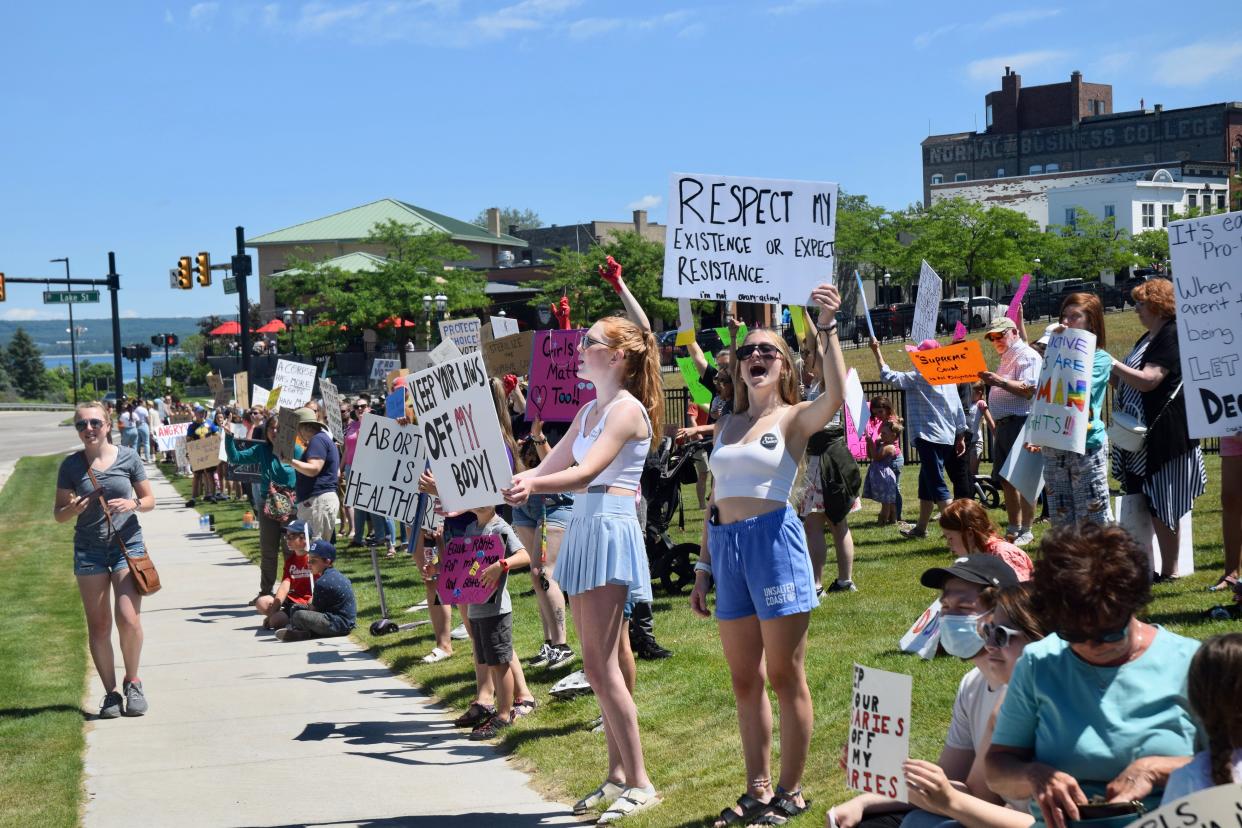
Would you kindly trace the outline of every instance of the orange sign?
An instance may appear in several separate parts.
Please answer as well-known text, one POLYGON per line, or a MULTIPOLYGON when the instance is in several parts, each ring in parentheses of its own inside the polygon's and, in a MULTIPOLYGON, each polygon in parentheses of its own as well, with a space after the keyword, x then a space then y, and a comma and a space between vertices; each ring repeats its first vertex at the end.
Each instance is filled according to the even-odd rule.
POLYGON ((978 381, 979 373, 988 370, 978 340, 970 340, 934 349, 921 351, 910 351, 909 355, 915 367, 928 382, 933 385, 953 384, 978 381))

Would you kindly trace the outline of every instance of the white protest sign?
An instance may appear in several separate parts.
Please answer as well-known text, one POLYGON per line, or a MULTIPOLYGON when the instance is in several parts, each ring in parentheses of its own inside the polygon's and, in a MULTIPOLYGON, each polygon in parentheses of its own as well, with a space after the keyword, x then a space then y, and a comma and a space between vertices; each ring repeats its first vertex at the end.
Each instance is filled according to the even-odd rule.
POLYGON ((759 179, 716 175, 675 173, 670 178, 663 290, 666 297, 806 305, 813 288, 831 279, 835 269, 835 239, 838 187, 836 183, 759 179))
POLYGON ((924 259, 921 264, 916 303, 910 336, 911 340, 916 343, 935 338, 937 318, 942 292, 942 280, 924 259))
POLYGON ((411 373, 416 373, 432 366, 432 359, 431 352, 423 350, 418 351, 408 351, 404 353, 404 367, 411 373))
POLYGON ((177 473, 183 476, 187 476, 192 473, 188 458, 187 443, 184 437, 181 437, 176 440, 174 448, 177 469, 177 473))
POLYGON ((1176 321, 1184 386, 1183 390, 1190 436, 1197 438, 1232 435, 1242 432, 1242 397, 1238 396, 1239 376, 1242 372, 1242 340, 1239 336, 1238 298, 1242 292, 1242 211, 1171 222, 1168 228, 1169 245, 1177 307, 1176 321))
POLYGON ((425 467, 424 437, 417 425, 402 426, 392 419, 367 412, 360 422, 357 444, 345 491, 344 505, 387 517, 406 524, 414 523, 419 500, 419 479, 425 467))
POLYGON ((435 348, 430 351, 430 360, 432 364, 440 364, 460 358, 464 354, 451 339, 445 338, 435 348))
POLYGON ((491 316, 490 320, 493 339, 498 339, 519 333, 518 320, 507 317, 501 317, 491 316))
POLYGON ((690 298, 678 298, 679 324, 675 341, 677 346, 687 345, 695 340, 695 332, 694 317, 690 298))
POLYGON ((940 599, 936 598, 914 623, 911 627, 899 641, 899 649, 906 653, 917 653, 921 658, 929 660, 934 658, 938 650, 940 633, 940 618, 941 604, 940 599))
POLYGON ((390 371, 396 370, 402 367, 399 359, 379 358, 375 358, 372 364, 372 368, 369 377, 370 381, 384 380, 390 371))
MULTIPOLYGON (((1113 505, 1118 524, 1124 529, 1147 551, 1153 573, 1163 570, 1159 544, 1145 496, 1140 494, 1116 496, 1113 505)), ((1181 576, 1193 574, 1195 570, 1194 563, 1193 525, 1191 512, 1187 512, 1180 519, 1178 529, 1179 544, 1176 571, 1181 576)))
POLYGON ((223 438, 221 434, 217 433, 210 436, 186 442, 189 467, 195 471, 215 468, 220 461, 223 438))
POLYGON ((265 406, 268 398, 270 395, 270 390, 256 384, 253 387, 253 401, 255 406, 265 406))
POLYGON ((1090 421, 1089 415, 1091 383, 1097 337, 1089 331, 1066 328, 1063 332, 1050 336, 1026 428, 1027 442, 1033 445, 1051 447, 1083 454, 1090 421))
POLYGON ((855 663, 853 670, 852 705, 847 752, 846 784, 849 788, 902 802, 909 802, 902 766, 909 754, 909 729, 912 693, 912 676, 871 668, 855 663))
POLYGON ((1242 819, 1242 786, 1235 784, 1226 784, 1200 790, 1176 800, 1130 822, 1128 828, 1169 828, 1173 826, 1180 828, 1220 828, 1224 826, 1237 826, 1242 819))
POLYGON ((190 423, 178 423, 166 425, 156 426, 152 431, 152 437, 157 441, 158 451, 174 451, 178 438, 184 438, 189 429, 190 423))
POLYGON ((480 338, 481 324, 480 320, 476 318, 466 318, 468 319, 442 320, 438 321, 440 335, 443 340, 452 340, 463 354, 470 353, 478 350, 481 344, 480 338))
POLYGON ((280 408, 296 409, 303 406, 311 399, 318 368, 313 364, 305 364, 282 359, 278 359, 273 383, 282 390, 277 404, 280 408))
POLYGON ((325 419, 334 440, 338 442, 344 442, 344 431, 340 407, 340 398, 336 385, 329 380, 320 378, 320 391, 323 399, 325 419))
POLYGON ((275 439, 272 443, 274 452, 279 459, 287 464, 295 456, 298 425, 298 420, 295 409, 281 409, 275 418, 278 425, 275 439))
POLYGON ((250 408, 249 377, 248 372, 241 371, 234 374, 233 378, 234 384, 234 396, 237 401, 238 408, 245 409, 250 408))
POLYGON ((844 392, 844 400, 845 406, 854 423, 859 437, 865 436, 867 422, 870 416, 864 416, 864 409, 866 405, 863 389, 857 371, 851 367, 847 373, 847 377, 844 392))
POLYGON ((1005 462, 997 473, 1001 478, 1009 482, 1031 504, 1037 503, 1045 484, 1043 473, 1045 459, 1043 453, 1028 451, 1023 447, 1027 441, 1027 422, 1019 433, 1005 462))
POLYGON ((445 510, 450 512, 503 503, 501 489, 509 487, 512 479, 512 471, 501 432, 482 354, 477 352, 434 367, 407 378, 407 387, 411 394, 425 441, 426 453, 436 479, 439 496, 445 510))
POLYGON ((230 431, 235 439, 247 439, 247 426, 243 423, 230 423, 230 431))

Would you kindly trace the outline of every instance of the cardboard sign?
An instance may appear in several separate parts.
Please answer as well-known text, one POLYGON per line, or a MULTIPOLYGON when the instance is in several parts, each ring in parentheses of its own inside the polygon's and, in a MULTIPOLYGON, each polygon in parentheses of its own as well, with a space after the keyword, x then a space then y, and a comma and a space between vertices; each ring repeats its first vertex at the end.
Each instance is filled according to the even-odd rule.
POLYGON ((490 323, 491 333, 493 339, 499 339, 519 333, 519 325, 517 320, 507 317, 490 316, 490 323))
POLYGON ((387 517, 405 524, 414 524, 419 501, 419 479, 425 467, 424 436, 415 425, 402 426, 392 419, 368 413, 360 421, 357 444, 345 490, 344 505, 387 517))
POLYGON ((238 407, 244 410, 250 408, 250 404, 249 381, 248 372, 242 371, 234 374, 233 378, 234 384, 234 397, 237 401, 238 407))
POLYGON ((404 367, 411 373, 416 373, 432 366, 432 361, 431 352, 425 351, 408 351, 404 353, 404 367))
POLYGON ((871 668, 855 663, 853 668, 852 705, 847 751, 846 784, 850 789, 908 803, 908 794, 902 765, 908 757, 912 690, 912 676, 871 668))
POLYGON ((416 374, 407 381, 424 437, 427 455, 444 509, 449 512, 503 503, 501 490, 510 487, 512 472, 481 354, 477 352, 416 374))
POLYGON ((277 457, 285 463, 289 463, 294 457, 297 436, 298 420, 295 409, 280 409, 277 415, 278 428, 276 438, 273 444, 273 450, 277 457))
POLYGON ((1045 459, 1042 453, 1025 450, 1023 446, 1028 442, 1027 435, 1028 422, 1023 427, 1015 441, 1014 446, 997 475, 1011 484, 1029 503, 1036 504, 1044 487, 1043 471, 1045 459))
POLYGON ((314 364, 306 364, 278 358, 273 382, 281 391, 278 403, 281 408, 295 409, 303 406, 311 399, 318 370, 314 364))
POLYGON ((921 265, 915 310, 911 330, 910 338, 916 344, 935 337, 937 318, 942 292, 942 280, 924 259, 921 265))
POLYGON ((369 377, 369 381, 377 381, 386 377, 389 373, 402 367, 399 359, 379 358, 375 358, 372 363, 372 367, 369 377))
POLYGON ((264 406, 269 412, 273 412, 279 410, 279 400, 282 393, 281 387, 277 386, 267 393, 268 395, 264 406))
POLYGON ((206 380, 209 388, 213 395, 215 395, 224 390, 224 384, 221 375, 217 372, 212 372, 206 375, 206 380))
POLYGON ((866 323, 869 333, 871 339, 877 339, 870 314, 861 277, 857 269, 854 273, 858 287, 859 293, 859 299, 862 304, 866 323))
POLYGON ((935 657, 939 644, 941 602, 937 597, 899 640, 899 648, 902 652, 911 653, 917 653, 921 658, 929 660, 935 657))
POLYGON ((481 345, 480 333, 481 321, 476 318, 467 318, 469 319, 443 320, 438 321, 440 335, 443 340, 451 340, 463 354, 471 353, 477 351, 481 345))
POLYGON ((323 401, 325 418, 334 440, 341 444, 344 440, 343 425, 340 408, 340 396, 334 383, 329 380, 320 378, 320 391, 323 401))
POLYGON ((183 438, 178 438, 175 445, 174 449, 177 472, 179 475, 186 476, 192 473, 189 465, 188 454, 186 447, 188 442, 183 438))
POLYGON ((219 464, 222 445, 223 436, 219 433, 192 441, 186 443, 187 456, 190 468, 194 471, 214 468, 219 464))
POLYGON ((689 393, 694 403, 700 406, 709 406, 713 396, 713 391, 702 384, 701 378, 693 359, 689 357, 676 357, 676 362, 682 374, 689 393))
MULTIPOLYGON (((1162 568, 1160 549, 1155 533, 1151 515, 1144 496, 1139 494, 1117 496, 1113 503, 1118 524, 1129 532, 1148 553, 1152 572, 1159 572, 1162 568)), ((1179 521, 1177 573, 1181 575, 1193 574, 1195 570, 1194 564, 1193 525, 1191 512, 1186 512, 1179 521)))
POLYGON ((1006 310, 1005 316, 1011 319, 1016 325, 1020 324, 1019 314, 1022 312, 1022 302, 1031 280, 1031 274, 1025 273, 1021 278, 1018 288, 1015 293, 1014 296, 1006 310))
POLYGON ((1182 392, 1187 413, 1190 437, 1201 438, 1242 433, 1242 406, 1239 399, 1239 376, 1242 372, 1242 340, 1239 336, 1239 296, 1242 292, 1242 211, 1171 222, 1168 229, 1169 243, 1177 305, 1176 321, 1184 386, 1182 392))
POLYGON ((409 372, 408 369, 401 368, 390 371, 385 378, 385 387, 387 392, 391 392, 393 390, 395 381, 400 377, 408 376, 409 372))
POLYGON ((579 379, 577 373, 578 357, 577 346, 585 330, 547 330, 535 332, 527 402, 526 421, 539 419, 545 422, 570 422, 582 406, 596 397, 594 384, 579 379))
POLYGON ((1242 786, 1235 784, 1225 784, 1219 786, 1203 789, 1174 801, 1136 819, 1127 828, 1169 828, 1173 826, 1180 828, 1219 828, 1238 825, 1242 809, 1242 786))
POLYGON ((271 393, 269 389, 263 387, 255 384, 253 388, 253 392, 254 404, 259 406, 266 407, 266 404, 271 393))
POLYGON ((980 345, 976 339, 922 351, 914 350, 908 353, 915 368, 931 385, 945 385, 978 381, 980 372, 988 370, 980 345))
POLYGON ((1089 331, 1067 328, 1061 333, 1051 335, 1047 346, 1037 387, 1026 426, 1027 443, 1056 448, 1083 454, 1089 425, 1090 390, 1097 337, 1089 331))
POLYGON ((188 431, 190 423, 184 422, 173 424, 157 426, 152 429, 152 437, 156 440, 159 451, 174 451, 178 438, 184 438, 188 431))
POLYGON ((670 178, 663 291, 665 297, 803 305, 809 301, 812 289, 831 279, 835 269, 835 239, 838 187, 836 183, 757 179, 726 176, 675 173, 670 178))
POLYGON ((508 374, 523 376, 530 372, 534 335, 534 331, 526 331, 484 343, 482 347, 483 358, 490 377, 502 377, 508 374))
MULTIPOLYGON (((262 483, 261 463, 255 462, 242 464, 228 463, 226 470, 226 478, 232 480, 243 483, 262 483)), ((237 450, 245 450, 264 443, 266 441, 256 440, 234 439, 234 445, 237 450)))
POLYGON ((430 351, 430 360, 432 365, 437 365, 460 358, 463 355, 461 351, 451 339, 445 338, 435 348, 430 351))
POLYGON ((444 604, 463 604, 486 603, 495 592, 497 587, 487 587, 482 584, 479 577, 485 569, 503 557, 504 547, 500 536, 495 533, 476 536, 452 538, 447 544, 437 580, 437 593, 444 604))

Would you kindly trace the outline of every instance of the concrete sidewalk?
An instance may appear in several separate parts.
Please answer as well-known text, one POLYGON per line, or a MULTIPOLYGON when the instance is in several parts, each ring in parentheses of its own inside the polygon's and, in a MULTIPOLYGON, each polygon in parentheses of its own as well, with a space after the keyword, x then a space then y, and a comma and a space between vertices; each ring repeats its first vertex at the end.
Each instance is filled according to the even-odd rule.
MULTIPOLYGON (((143 619, 146 638, 141 674, 152 708, 146 717, 93 721, 87 724, 85 825, 94 826, 141 824, 186 826, 405 825, 459 828, 574 824, 567 806, 546 801, 528 786, 528 779, 487 744, 470 742, 441 709, 346 637, 285 644, 258 628, 258 619, 244 601, 254 594, 257 568, 217 535, 198 530, 196 512, 185 508, 171 485, 153 470, 157 509, 142 516, 143 530, 164 584, 162 592, 144 600, 143 619)), ((92 671, 86 709, 96 711, 102 692, 92 671)))

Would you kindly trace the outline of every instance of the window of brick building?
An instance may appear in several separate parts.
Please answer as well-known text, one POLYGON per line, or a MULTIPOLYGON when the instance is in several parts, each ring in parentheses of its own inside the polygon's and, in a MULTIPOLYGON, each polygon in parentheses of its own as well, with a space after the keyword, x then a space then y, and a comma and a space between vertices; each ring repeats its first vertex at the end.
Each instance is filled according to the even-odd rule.
POLYGON ((1218 210, 1225 210, 1226 204, 1226 192, 1222 191, 1217 193, 1216 204, 1218 210))
POLYGON ((1104 217, 1107 219, 1115 218, 1115 204, 1104 204, 1104 217))
POLYGON ((992 104, 986 104, 985 117, 986 128, 990 129, 993 125, 993 108, 992 104))
POLYGON ((1192 209, 1197 208, 1198 204, 1198 199, 1197 194, 1193 192, 1188 194, 1188 207, 1192 209))
POLYGON ((944 182, 944 176, 941 174, 934 174, 931 178, 931 184, 935 185, 940 184, 944 182))
POLYGON ((1090 103, 1090 110, 1092 115, 1101 115, 1105 114, 1105 104, 1103 100, 1092 100, 1090 103))
POLYGON ((1056 172, 1060 171, 1060 164, 1053 162, 1055 163, 1050 163, 1045 166, 1045 172, 1049 173, 1056 172))
POLYGON ((1155 227, 1155 205, 1152 203, 1143 203, 1141 206, 1141 225, 1143 228, 1150 229, 1155 227))
POLYGON ((1044 170, 1043 165, 1036 164, 1034 165, 1030 165, 1028 172, 1028 174, 1034 175, 1043 173, 1044 170))
POLYGON ((998 167, 996 173, 996 177, 999 178, 1006 176, 1006 171, 1004 167, 998 167))
POLYGON ((1162 227, 1166 228, 1168 227, 1173 215, 1173 205, 1167 203, 1161 205, 1162 227))
POLYGON ((1076 208, 1065 208, 1065 219, 1064 224, 1069 227, 1076 227, 1076 208))
POLYGON ((968 180, 968 175, 965 173, 959 173, 961 172, 955 174, 954 179, 955 182, 962 182, 968 180))

